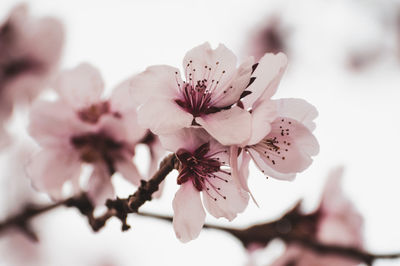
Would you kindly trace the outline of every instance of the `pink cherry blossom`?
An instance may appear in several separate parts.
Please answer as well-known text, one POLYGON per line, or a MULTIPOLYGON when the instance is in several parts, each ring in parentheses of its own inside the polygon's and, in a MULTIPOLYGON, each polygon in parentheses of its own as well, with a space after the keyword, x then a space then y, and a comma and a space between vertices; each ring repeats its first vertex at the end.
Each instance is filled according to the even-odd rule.
POLYGON ((34 18, 29 16, 27 6, 23 5, 19 5, 12 10, 9 16, 0 27, 0 128, 9 117, 15 104, 32 100, 50 81, 54 75, 62 50, 64 35, 62 24, 57 20, 49 17, 41 18, 34 18))
MULTIPOLYGON (((274 104, 278 105, 276 118, 270 124, 270 130, 265 136, 261 138, 262 134, 258 134, 257 129, 255 127, 253 136, 244 148, 262 172, 272 177, 285 180, 292 180, 296 175, 296 173, 301 172, 308 168, 312 162, 311 156, 317 155, 319 151, 319 146, 317 141, 308 127, 312 125, 312 121, 305 121, 311 113, 311 118, 315 118, 317 113, 315 108, 303 100, 297 99, 282 99, 267 104, 274 104)), ((253 109, 253 122, 257 123, 260 118, 257 117, 258 110, 263 103, 253 109)))
POLYGON ((268 176, 284 180, 292 180, 298 172, 301 172, 308 168, 312 161, 312 157, 319 153, 319 144, 311 132, 315 127, 314 120, 318 114, 315 108, 304 100, 298 99, 288 99, 272 100, 271 97, 275 94, 283 74, 287 65, 287 58, 282 54, 265 54, 253 68, 252 78, 254 79, 252 83, 245 91, 247 95, 240 100, 238 104, 251 114, 251 133, 248 139, 238 145, 232 145, 230 149, 231 153, 230 163, 233 169, 233 177, 244 190, 249 191, 246 176, 241 175, 238 168, 238 159, 248 164, 248 155, 252 159, 259 169, 268 176), (241 157, 237 157, 242 150, 241 157))
POLYGON ((236 68, 236 56, 221 43, 214 51, 207 42, 194 48, 187 53, 183 61, 183 65, 186 79, 182 80, 179 69, 164 65, 152 66, 132 79, 131 85, 133 89, 133 94, 137 94, 141 106, 138 112, 139 121, 144 127, 149 128, 156 134, 168 134, 183 128, 192 127, 202 127, 223 145, 239 144, 249 138, 251 131, 251 115, 240 106, 236 104, 239 99, 255 91, 255 85, 264 88, 270 85, 261 81, 268 80, 262 75, 270 76, 268 67, 274 69, 274 65, 263 68, 263 73, 258 73, 260 81, 254 82, 252 75, 254 61, 252 57, 247 58, 240 66, 236 68))
POLYGON ((160 136, 160 140, 165 148, 174 152, 180 163, 179 175, 176 182, 181 186, 174 197, 173 204, 174 213, 173 224, 176 235, 182 242, 188 242, 198 236, 204 223, 206 214, 205 215, 204 206, 210 214, 217 218, 224 217, 230 221, 246 208, 249 198, 248 193, 237 187, 231 176, 231 170, 228 164, 229 154, 228 148, 218 143, 202 129, 183 129, 173 134, 160 136))
MULTIPOLYGON (((311 131, 316 127, 313 121, 318 113, 314 107, 305 101, 300 99, 288 99, 272 100, 268 99, 257 99, 251 108, 252 122, 252 133, 250 138, 240 146, 244 151, 243 157, 249 156, 260 170, 265 174, 272 177, 283 180, 293 180, 297 173, 301 172, 308 168, 312 162, 312 156, 318 155, 319 149, 319 144, 311 131)), ((247 180, 236 171, 237 167, 234 168, 234 177, 237 178, 242 187, 248 191, 247 180)), ((235 166, 239 150, 236 146, 231 146, 231 164, 235 166)))
POLYGON ((104 84, 98 70, 87 64, 82 64, 75 68, 62 72, 55 82, 55 88, 60 96, 55 102, 39 100, 33 104, 29 129, 31 135, 42 148, 41 152, 32 158, 27 170, 34 186, 38 189, 46 192, 54 198, 62 197, 61 191, 63 184, 68 180, 72 182, 75 191, 79 190, 79 180, 82 164, 90 164, 94 168, 88 184, 88 193, 95 202, 100 203, 107 197, 112 197, 114 193, 110 178, 115 172, 119 172, 126 179, 137 185, 141 178, 132 160, 135 150, 135 146, 144 137, 146 130, 139 127, 137 123, 136 106, 131 103, 128 90, 126 86, 121 85, 116 88, 109 99, 102 97, 104 84))
MULTIPOLYGON (((315 237, 317 241, 327 244, 346 246, 362 249, 362 228, 363 222, 361 217, 349 200, 343 194, 340 188, 340 181, 342 176, 343 168, 337 168, 331 172, 330 176, 326 185, 322 200, 318 210, 319 214, 317 225, 317 229, 315 237)), ((361 263, 353 259, 338 256, 317 254, 312 250, 296 244, 289 244, 286 251, 278 260, 273 263, 273 266, 284 266, 291 262, 298 266, 317 266, 321 265, 332 266, 340 265, 347 266, 354 266, 361 263)))

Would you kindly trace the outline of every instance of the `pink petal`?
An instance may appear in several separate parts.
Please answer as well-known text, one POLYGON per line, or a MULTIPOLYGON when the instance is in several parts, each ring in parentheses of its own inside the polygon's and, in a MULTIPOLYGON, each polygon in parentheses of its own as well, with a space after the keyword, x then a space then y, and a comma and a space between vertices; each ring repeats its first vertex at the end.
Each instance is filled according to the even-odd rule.
POLYGON ((247 177, 246 179, 242 178, 241 174, 239 170, 238 161, 238 147, 234 145, 233 144, 230 148, 230 160, 229 160, 232 171, 232 175, 233 181, 237 183, 238 187, 242 188, 243 189, 248 192, 250 191, 247 184, 247 177))
POLYGON ((250 137, 251 129, 251 115, 246 111, 234 105, 231 109, 225 110, 202 117, 196 117, 196 122, 202 126, 205 130, 223 145, 230 145, 243 143, 245 141, 250 137))
POLYGON ((138 186, 140 185, 140 180, 143 179, 138 170, 132 159, 128 158, 128 156, 126 156, 126 158, 121 160, 117 160, 116 163, 116 171, 122 174, 123 177, 135 185, 138 186))
POLYGON ((72 69, 62 72, 56 80, 55 87, 58 91, 62 99, 66 101, 68 104, 76 109, 79 109, 83 107, 87 107, 94 103, 98 102, 103 92, 104 85, 100 74, 98 70, 89 64, 83 63, 72 69))
MULTIPOLYGON (((162 145, 165 149, 170 151, 175 152, 181 148, 183 148, 191 152, 192 152, 197 148, 203 144, 211 141, 212 137, 203 129, 199 128, 185 128, 175 132, 171 134, 160 135, 159 138, 162 145)), ((210 149, 210 151, 214 149, 210 149)))
POLYGON ((240 188, 249 193, 254 203, 258 206, 258 204, 250 190, 248 186, 249 167, 249 163, 251 158, 246 152, 243 151, 238 157, 238 147, 234 146, 231 146, 230 149, 230 160, 229 160, 232 171, 232 176, 233 180, 237 185, 240 188))
POLYGON ((32 159, 27 166, 27 172, 28 176, 32 181, 33 186, 39 190, 47 193, 54 199, 60 199, 62 195, 61 193, 63 184, 68 180, 77 178, 80 174, 81 169, 78 155, 72 151, 64 150, 53 150, 49 149, 42 151, 32 158, 32 159))
MULTIPOLYGON (((162 146, 158 136, 154 136, 155 140, 154 140, 149 144, 150 156, 150 162, 149 167, 147 173, 147 180, 152 177, 159 167, 161 159, 165 156, 166 152, 166 151, 162 146)), ((165 181, 164 181, 159 185, 159 189, 151 196, 154 198, 160 198, 163 192, 164 187, 165 185, 165 181)))
POLYGON ((133 103, 131 96, 130 90, 126 82, 122 83, 124 84, 118 86, 114 91, 110 99, 111 112, 112 114, 106 116, 102 116, 101 119, 105 118, 103 117, 111 118, 121 124, 117 127, 126 134, 118 134, 123 136, 123 140, 131 144, 135 144, 144 137, 147 131, 144 127, 139 126, 137 112, 137 107, 133 103))
POLYGON ((342 266, 352 266, 359 265, 361 262, 342 257, 326 254, 319 254, 309 249, 300 246, 296 244, 289 244, 285 252, 275 261, 270 266, 285 266, 295 261, 296 266, 342 266))
POLYGON ((352 203, 344 194, 341 187, 341 182, 344 168, 340 166, 332 170, 329 175, 328 179, 326 183, 321 204, 319 208, 322 214, 322 218, 319 224, 318 231, 318 235, 320 239, 327 243, 336 244, 340 244, 352 246, 362 247, 363 239, 362 233, 363 219, 352 203))
POLYGON ((148 172, 148 176, 152 176, 158 169, 161 158, 163 158, 166 153, 166 151, 163 147, 158 136, 154 136, 155 140, 151 143, 150 142, 149 148, 150 152, 151 160, 148 172))
POLYGON ((180 188, 175 195, 173 202, 174 215, 173 220, 173 225, 176 235, 179 240, 183 242, 187 242, 196 238, 197 238, 204 224, 206 214, 202 205, 200 197, 200 192, 194 188, 191 182, 187 182, 182 184, 180 188))
POLYGON ((248 145, 252 145, 257 143, 261 141, 271 130, 271 124, 277 116, 276 106, 275 102, 267 99, 262 101, 258 101, 253 107, 251 115, 252 119, 252 129, 251 136, 247 143, 248 145))
POLYGON ((324 188, 323 195, 320 208, 321 208, 327 211, 333 211, 338 210, 340 212, 346 209, 349 203, 348 199, 344 195, 341 186, 342 178, 343 180, 344 166, 339 166, 329 171, 329 175, 324 188))
POLYGON ((187 52, 183 61, 183 68, 185 71, 186 80, 189 81, 189 75, 195 81, 206 79, 210 81, 212 80, 219 81, 219 86, 224 88, 236 72, 236 56, 232 52, 221 43, 217 48, 213 50, 208 42, 205 43, 196 47, 187 52))
POLYGON ((63 102, 58 101, 56 102, 41 101, 41 100, 34 103, 31 109, 30 116, 29 133, 40 145, 50 147, 62 147, 69 146, 70 136, 77 131, 80 123, 76 123, 77 119, 71 108, 63 102))
POLYGON ((254 57, 248 57, 239 67, 233 78, 233 81, 223 90, 216 91, 213 96, 214 106, 217 107, 222 107, 229 106, 233 104, 239 100, 242 93, 246 88, 247 85, 249 84, 252 71, 252 67, 254 63, 254 57))
POLYGON ((277 171, 270 166, 267 162, 261 155, 261 154, 252 149, 248 149, 249 154, 256 165, 266 176, 268 176, 281 180, 293 181, 296 176, 296 173, 282 173, 277 171))
POLYGON ((139 141, 146 135, 147 129, 144 128, 139 125, 137 112, 134 108, 130 110, 126 110, 122 113, 121 114, 120 122, 122 125, 126 133, 125 138, 125 139, 128 143, 135 144, 139 141))
POLYGON ((302 99, 290 98, 280 99, 273 102, 276 102, 279 116, 292 118, 298 121, 308 128, 311 132, 316 128, 315 124, 313 121, 318 115, 317 109, 312 105, 306 101, 302 99))
POLYGON ((176 103, 171 100, 165 99, 155 99, 148 102, 144 105, 138 110, 138 116, 139 124, 143 127, 149 129, 156 134, 168 134, 176 131, 182 128, 188 127, 192 124, 193 116, 180 108, 176 103))
POLYGON ((245 97, 242 100, 245 107, 248 108, 252 106, 254 102, 258 99, 268 99, 275 94, 281 78, 286 68, 287 64, 287 57, 282 52, 277 54, 265 54, 260 60, 257 67, 252 76, 256 78, 255 81, 245 90, 252 93, 245 97))
POLYGON ((54 66, 58 61, 60 57, 62 51, 64 39, 64 34, 63 25, 56 19, 47 17, 49 18, 42 18, 30 24, 29 32, 26 32, 25 41, 30 44, 27 48, 32 57, 36 58, 42 62, 51 66, 54 66))
POLYGON ((114 89, 110 98, 111 106, 116 111, 122 111, 134 109, 137 109, 137 105, 132 96, 132 92, 130 87, 131 83, 131 79, 127 79, 122 82, 114 89))
POLYGON ((147 102, 157 98, 164 98, 173 99, 179 97, 179 85, 183 84, 180 73, 179 69, 170 66, 164 65, 149 66, 145 71, 135 76, 128 81, 129 83, 131 97, 130 98, 135 105, 140 105, 147 102))
POLYGON ((239 188, 230 175, 222 172, 213 173, 218 177, 213 179, 209 179, 211 184, 206 184, 209 190, 203 190, 203 201, 206 208, 210 214, 217 218, 224 217, 230 221, 231 221, 236 217, 238 213, 243 212, 247 206, 249 198, 249 194, 245 191, 243 189, 239 188))
POLYGON ((196 135, 194 134, 194 130, 199 130, 197 129, 185 128, 180 130, 179 130, 171 134, 167 134, 161 135, 159 136, 162 146, 167 150, 174 152, 178 151, 181 147, 189 151, 193 151, 194 150, 199 146, 198 139, 196 139, 196 135))
POLYGON ((252 146, 248 149, 256 164, 267 174, 271 174, 272 177, 281 178, 283 176, 275 174, 280 173, 285 175, 289 173, 289 177, 294 177, 295 173, 305 170, 312 162, 311 156, 315 156, 319 151, 319 146, 317 141, 310 131, 304 126, 296 120, 289 118, 278 117, 272 124, 272 128, 271 132, 264 140, 257 144, 252 146), (274 144, 267 144, 274 140, 274 144), (278 148, 274 149, 274 145, 278 148))
POLYGON ((87 190, 88 195, 91 200, 96 206, 103 205, 107 199, 111 199, 114 198, 115 194, 113 186, 111 182, 111 177, 108 173, 108 171, 104 165, 95 165, 91 176, 89 180, 88 187, 88 192, 87 190))

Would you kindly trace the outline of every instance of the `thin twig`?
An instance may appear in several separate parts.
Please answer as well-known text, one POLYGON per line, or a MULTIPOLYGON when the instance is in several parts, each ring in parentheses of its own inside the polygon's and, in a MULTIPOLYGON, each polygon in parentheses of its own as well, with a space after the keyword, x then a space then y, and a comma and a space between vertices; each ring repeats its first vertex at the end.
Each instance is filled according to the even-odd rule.
POLYGON ((122 224, 122 230, 126 230, 131 227, 126 223, 127 214, 137 212, 140 207, 147 201, 150 201, 153 193, 157 191, 160 184, 165 178, 177 165, 175 154, 171 154, 163 160, 158 171, 153 176, 149 181, 142 180, 140 185, 136 192, 125 199, 118 198, 114 200, 107 200, 106 205, 108 209, 107 209, 106 213, 99 217, 94 217, 93 213, 94 207, 88 196, 84 193, 59 202, 46 205, 27 205, 21 212, 6 219, 2 222, 0 222, 0 234, 9 228, 18 228, 28 236, 34 240, 38 239, 31 229, 29 223, 31 219, 37 216, 60 206, 73 207, 77 208, 82 214, 86 216, 90 225, 94 231, 100 230, 105 224, 108 219, 115 216, 121 220, 122 224))
MULTIPOLYGON (((131 227, 126 223, 127 214, 132 213, 137 213, 138 215, 160 219, 172 222, 172 217, 162 215, 147 213, 139 213, 138 210, 145 202, 151 200, 153 193, 157 191, 160 184, 170 172, 178 166, 178 161, 173 153, 164 159, 160 166, 160 168, 149 181, 143 181, 135 193, 124 199, 109 200, 106 202, 107 210, 101 217, 94 217, 93 213, 94 207, 87 195, 84 193, 56 203, 41 206, 35 205, 28 205, 19 213, 6 219, 0 223, 0 233, 12 227, 19 229, 32 239, 37 240, 37 236, 31 229, 29 224, 32 218, 49 211, 60 206, 73 207, 77 208, 82 214, 86 216, 90 225, 94 231, 98 231, 105 225, 107 220, 112 217, 116 217, 122 221, 122 231, 127 230, 131 227)), ((355 248, 351 247, 323 244, 310 237, 315 231, 315 225, 319 215, 318 211, 314 213, 305 215, 299 211, 300 203, 278 220, 266 223, 254 225, 244 229, 238 229, 206 224, 204 228, 224 231, 236 237, 246 247, 252 243, 256 243, 266 245, 273 239, 279 238, 288 243, 295 243, 307 247, 320 254, 329 254, 342 256, 364 262, 370 265, 377 259, 395 259, 400 258, 400 253, 384 254, 375 254, 355 248)))

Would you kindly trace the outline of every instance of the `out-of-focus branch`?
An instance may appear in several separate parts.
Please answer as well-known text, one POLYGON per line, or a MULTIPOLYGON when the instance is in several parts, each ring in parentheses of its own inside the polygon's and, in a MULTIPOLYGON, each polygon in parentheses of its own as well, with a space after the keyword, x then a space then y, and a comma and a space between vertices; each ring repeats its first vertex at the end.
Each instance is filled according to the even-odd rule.
POLYGON ((87 195, 83 192, 81 195, 75 196, 59 202, 46 205, 27 205, 21 212, 6 219, 2 222, 0 222, 0 234, 10 228, 18 228, 28 236, 34 240, 37 240, 37 237, 30 227, 29 223, 32 218, 49 211, 60 206, 73 207, 77 208, 82 214, 86 216, 90 225, 94 231, 100 230, 105 224, 108 219, 112 217, 116 217, 120 219, 122 223, 122 230, 126 230, 131 227, 126 223, 127 214, 137 212, 140 207, 147 201, 151 201, 152 194, 158 190, 160 184, 171 171, 177 167, 177 161, 174 153, 168 156, 161 162, 159 170, 154 174, 150 180, 146 181, 142 180, 141 184, 135 193, 124 199, 119 198, 112 200, 107 200, 106 205, 108 209, 101 217, 94 217, 93 213, 94 207, 87 195))
MULTIPOLYGON (((238 229, 220 226, 205 224, 203 228, 224 231, 234 236, 246 247, 251 243, 255 243, 263 245, 267 245, 271 240, 279 238, 280 239, 287 243, 295 243, 310 249, 319 254, 324 255, 333 255, 346 257, 372 265, 373 262, 378 259, 396 259, 400 258, 400 253, 380 254, 376 254, 348 246, 330 245, 321 243, 302 233, 302 229, 296 228, 296 224, 300 224, 300 221, 292 221, 288 220, 289 217, 294 218, 296 208, 279 219, 271 222, 254 225, 244 229, 238 229), (290 230, 286 231, 285 226, 286 222, 291 222, 294 230, 290 230)), ((172 217, 163 215, 148 213, 140 213, 139 211, 138 215, 159 219, 172 222, 172 217)), ((309 220, 314 219, 316 214, 309 215, 303 215, 303 218, 309 220)), ((295 217, 297 219, 300 217, 295 217)))
POLYGON ((65 204, 65 201, 61 202, 43 206, 28 205, 19 213, 15 215, 8 218, 0 223, 0 234, 7 229, 12 227, 17 228, 27 235, 32 240, 36 241, 39 239, 30 227, 29 223, 30 219, 36 216, 56 208, 65 204))

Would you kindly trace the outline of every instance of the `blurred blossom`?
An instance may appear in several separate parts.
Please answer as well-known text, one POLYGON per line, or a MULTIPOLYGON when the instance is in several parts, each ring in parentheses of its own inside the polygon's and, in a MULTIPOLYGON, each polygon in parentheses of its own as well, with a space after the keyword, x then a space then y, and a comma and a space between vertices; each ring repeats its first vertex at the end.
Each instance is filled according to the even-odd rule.
POLYGON ((257 61, 266 53, 272 53, 276 54, 280 52, 287 54, 288 52, 288 37, 289 33, 287 28, 283 25, 282 18, 277 15, 273 15, 265 22, 261 25, 258 25, 251 35, 249 41, 247 49, 249 54, 253 55, 257 61))
POLYGON ((2 259, 1 263, 9 263, 5 265, 13 265, 17 266, 24 265, 28 265, 32 266, 36 265, 38 266, 43 264, 41 263, 42 257, 41 245, 31 239, 26 237, 26 235, 16 229, 12 229, 5 232, 6 235, 2 236, 2 240, 0 247, 0 255, 2 259))
POLYGON ((177 181, 180 187, 176 193, 173 202, 174 215, 173 220, 173 224, 177 238, 184 242, 197 238, 205 221, 205 213, 203 205, 211 215, 217 218, 223 217, 231 221, 241 212, 246 208, 248 202, 249 196, 245 191, 237 187, 236 183, 232 180, 230 167, 228 166, 229 158, 228 147, 224 147, 216 141, 202 129, 183 129, 174 134, 166 135, 160 137, 163 146, 175 153, 180 163, 179 175, 177 181), (200 192, 202 194, 203 204, 201 200, 200 192))
POLYGON ((140 182, 141 177, 132 160, 135 153, 135 147, 145 136, 146 130, 139 127, 137 123, 136 106, 132 103, 128 88, 123 83, 114 90, 110 98, 103 98, 103 81, 98 70, 87 64, 82 64, 75 68, 62 72, 56 81, 54 86, 58 93, 59 97, 55 102, 39 100, 34 103, 30 116, 29 132, 42 148, 42 151, 33 157, 27 169, 34 186, 38 189, 46 192, 56 199, 62 196, 62 186, 67 180, 71 181, 75 193, 80 191, 79 182, 82 164, 89 164, 93 166, 93 171, 88 183, 88 194, 97 203, 103 203, 105 199, 115 196, 110 177, 116 172, 122 173, 123 177, 137 186, 140 182))
MULTIPOLYGON (((153 176, 159 168, 159 164, 161 159, 162 159, 166 152, 164 148, 163 148, 158 136, 154 134, 149 130, 148 130, 146 134, 140 142, 141 143, 147 145, 150 155, 150 161, 149 168, 147 172, 147 177, 149 178, 153 176)), ((159 198, 161 195, 165 184, 165 180, 159 185, 159 189, 154 193, 152 194, 153 198, 159 198)))
POLYGON ((361 71, 375 64, 381 59, 382 59, 383 53, 383 47, 379 48, 371 48, 367 50, 359 51, 354 51, 349 54, 348 59, 348 66, 351 70, 356 71, 361 71))
MULTIPOLYGON (((362 249, 363 244, 362 230, 363 220, 352 204, 343 194, 340 187, 340 183, 342 176, 343 168, 337 168, 332 171, 326 185, 321 203, 317 211, 318 215, 317 225, 317 229, 314 235, 309 235, 321 243, 352 247, 362 249)), ((288 265, 305 266, 335 266, 339 265, 344 266, 355 266, 362 262, 343 257, 331 255, 325 255, 319 254, 310 249, 297 244, 288 244, 287 248, 283 255, 272 264, 274 266, 284 266, 288 265)))
POLYGON ((0 26, 0 126, 2 131, 5 123, 11 114, 13 107, 16 103, 26 103, 33 99, 45 86, 51 80, 55 73, 62 50, 64 35, 63 27, 59 21, 53 18, 33 18, 29 16, 27 6, 23 5, 19 5, 12 10, 9 16, 0 26))
MULTIPOLYGON (((28 204, 32 204, 38 201, 36 192, 32 188, 25 172, 24 165, 26 164, 33 152, 33 143, 25 140, 8 150, 7 165, 7 172, 2 175, 2 187, 7 189, 2 189, 2 205, 0 206, 3 214, 8 215, 18 212, 28 204)), ((23 230, 28 228, 11 228, 3 233, 0 246, 0 257, 5 260, 8 265, 39 265, 42 257, 41 252, 41 246, 31 238, 35 236, 27 234, 28 232, 23 230)), ((3 216, 0 220, 4 219, 3 216)))

